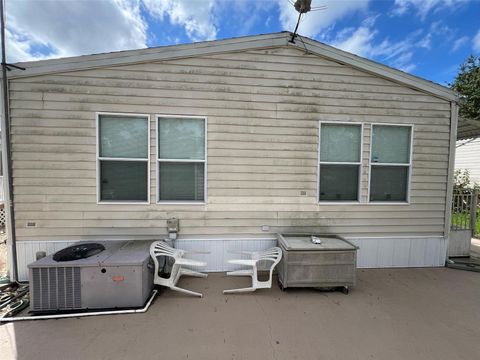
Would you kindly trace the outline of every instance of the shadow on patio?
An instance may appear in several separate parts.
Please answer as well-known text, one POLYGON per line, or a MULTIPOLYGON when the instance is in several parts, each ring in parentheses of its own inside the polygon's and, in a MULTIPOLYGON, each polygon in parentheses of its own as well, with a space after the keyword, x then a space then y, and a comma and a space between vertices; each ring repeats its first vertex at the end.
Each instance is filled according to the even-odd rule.
POLYGON ((250 294, 223 296, 222 289, 247 285, 248 279, 228 278, 223 274, 211 274, 208 279, 182 279, 182 286, 204 292, 204 299, 193 298, 166 290, 155 302, 146 314, 10 323, 0 327, 0 353, 3 359, 13 358, 26 359, 286 359, 475 359, 480 353, 480 274, 444 268, 412 269, 358 270, 358 284, 348 296, 338 292, 324 292, 290 289, 282 293, 276 285, 271 291, 265 290, 250 294))

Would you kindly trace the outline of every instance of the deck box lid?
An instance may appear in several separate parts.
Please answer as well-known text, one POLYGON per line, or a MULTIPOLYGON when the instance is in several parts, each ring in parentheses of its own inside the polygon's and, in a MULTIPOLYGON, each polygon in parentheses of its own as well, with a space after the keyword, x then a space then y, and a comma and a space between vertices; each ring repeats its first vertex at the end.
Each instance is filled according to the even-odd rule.
POLYGON ((279 241, 286 250, 296 251, 324 251, 347 250, 357 250, 356 246, 336 235, 306 234, 279 234, 278 239, 279 241), (321 239, 321 244, 316 244, 311 241, 312 236, 315 236, 321 239))

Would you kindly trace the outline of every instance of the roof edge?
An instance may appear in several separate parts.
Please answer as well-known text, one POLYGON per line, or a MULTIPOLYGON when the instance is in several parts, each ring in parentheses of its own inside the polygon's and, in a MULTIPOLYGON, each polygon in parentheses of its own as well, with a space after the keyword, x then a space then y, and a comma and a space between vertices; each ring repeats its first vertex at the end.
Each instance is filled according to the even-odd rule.
POLYGON ((414 75, 409 74, 402 71, 330 46, 309 38, 297 35, 300 41, 294 43, 290 42, 291 32, 282 32, 225 39, 184 44, 97 54, 17 63, 16 65, 26 68, 26 70, 12 70, 9 74, 9 79, 22 78, 57 73, 93 69, 108 66, 115 66, 154 61, 159 61, 180 58, 264 48, 269 48, 281 46, 290 46, 335 61, 384 78, 389 80, 430 94, 449 101, 458 101, 458 96, 453 90, 441 85, 414 75))
POLYGON ((186 44, 180 44, 105 53, 42 60, 26 62, 19 62, 14 65, 25 68, 25 70, 13 69, 8 74, 10 79, 28 77, 42 75, 51 73, 82 70, 105 66, 109 66, 122 65, 152 61, 156 61, 200 55, 269 47, 281 46, 285 46, 289 37, 290 32, 280 32, 268 34, 248 36, 218 40, 205 41, 186 44))
POLYGON ((431 81, 425 79, 388 66, 372 60, 358 56, 353 54, 305 37, 301 37, 301 43, 288 43, 289 46, 293 46, 299 49, 308 51, 316 55, 324 57, 353 67, 358 69, 387 79, 436 96, 445 100, 458 102, 458 96, 456 92, 449 88, 431 81))

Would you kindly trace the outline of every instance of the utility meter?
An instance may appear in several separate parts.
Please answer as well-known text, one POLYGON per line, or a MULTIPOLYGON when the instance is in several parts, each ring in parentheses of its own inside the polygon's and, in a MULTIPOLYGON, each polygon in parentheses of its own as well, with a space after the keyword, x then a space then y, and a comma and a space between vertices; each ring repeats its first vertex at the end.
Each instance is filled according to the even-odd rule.
POLYGON ((177 234, 179 231, 179 219, 178 219, 174 217, 172 218, 167 219, 167 229, 169 236, 169 238, 174 239, 175 239, 177 234))

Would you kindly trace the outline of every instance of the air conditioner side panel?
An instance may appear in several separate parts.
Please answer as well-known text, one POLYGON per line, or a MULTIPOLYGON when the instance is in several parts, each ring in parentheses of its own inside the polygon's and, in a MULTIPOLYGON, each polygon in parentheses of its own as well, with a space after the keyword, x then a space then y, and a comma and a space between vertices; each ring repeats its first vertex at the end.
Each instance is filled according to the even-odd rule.
POLYGON ((89 309, 112 308, 137 307, 142 307, 151 291, 151 285, 149 291, 145 291, 145 277, 143 273, 149 269, 141 264, 138 265, 113 266, 97 267, 88 267, 82 268, 81 273, 82 299, 82 308, 89 309))

